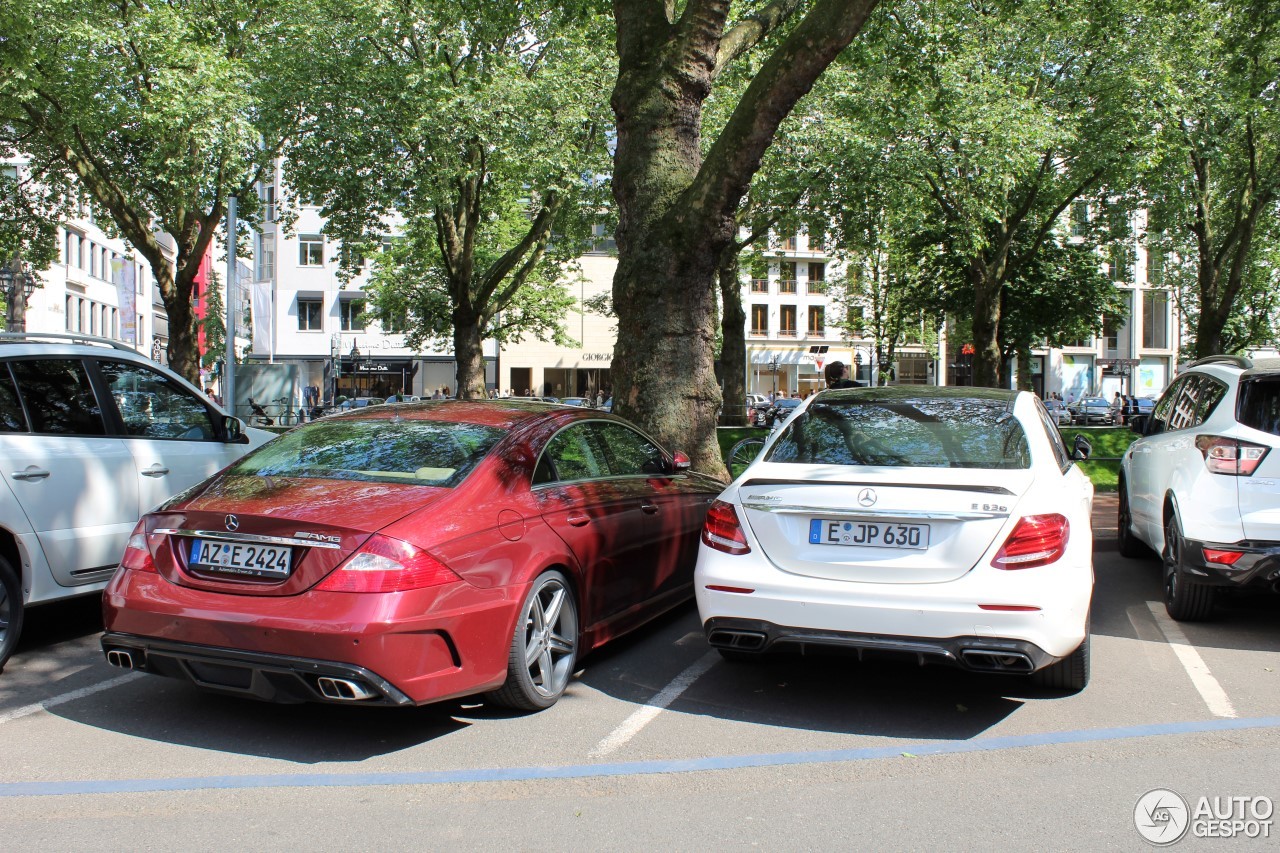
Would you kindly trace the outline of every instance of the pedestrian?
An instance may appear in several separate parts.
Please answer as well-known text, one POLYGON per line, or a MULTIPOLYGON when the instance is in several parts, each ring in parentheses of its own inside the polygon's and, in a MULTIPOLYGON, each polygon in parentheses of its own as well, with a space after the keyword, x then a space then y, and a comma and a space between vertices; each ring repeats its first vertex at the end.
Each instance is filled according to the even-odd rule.
POLYGON ((215 392, 213 386, 208 386, 204 389, 206 394, 214 403, 221 405, 221 400, 215 392))
POLYGON ((1123 420, 1124 402, 1120 393, 1116 391, 1110 406, 1113 422, 1116 424, 1123 424, 1123 420))
POLYGON ((856 387, 856 383, 850 379, 848 366, 841 361, 836 360, 827 364, 824 370, 824 376, 828 389, 836 389, 856 387))
POLYGON ((596 408, 603 408, 605 400, 605 397, 602 389, 597 392, 596 399, 596 408))

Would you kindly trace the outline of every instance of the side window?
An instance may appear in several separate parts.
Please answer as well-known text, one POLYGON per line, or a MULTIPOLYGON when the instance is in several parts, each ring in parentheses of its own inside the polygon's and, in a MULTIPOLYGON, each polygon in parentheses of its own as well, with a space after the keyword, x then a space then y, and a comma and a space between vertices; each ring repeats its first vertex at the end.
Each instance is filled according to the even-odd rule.
POLYGON ((97 436, 106 435, 107 431, 101 407, 94 392, 84 365, 78 358, 19 360, 10 363, 14 378, 31 420, 31 430, 35 433, 97 436))
POLYGON ((1204 378, 1198 375, 1191 375, 1186 378, 1181 391, 1174 400, 1168 421, 1168 430, 1173 431, 1185 429, 1194 425, 1197 408, 1204 384, 1204 378))
POLYGON ((1061 434, 1057 426, 1048 414, 1044 405, 1037 400, 1036 405, 1037 413, 1049 439, 1053 454, 1061 470, 1066 471, 1072 461, 1063 441, 1061 434))
POLYGON ((609 474, 613 476, 649 476, 667 473, 663 453, 656 445, 634 430, 622 424, 595 421, 591 426, 600 438, 605 451, 609 474))
POLYGON ((152 438, 197 441, 215 439, 216 433, 210 413, 203 400, 175 383, 163 374, 139 365, 113 361, 100 361, 99 366, 104 380, 118 408, 127 435, 152 438))
POLYGON ((549 442, 534 478, 535 483, 550 482, 541 478, 550 475, 555 481, 568 482, 601 478, 607 475, 598 448, 588 424, 577 424, 564 429, 549 442), (543 465, 549 465, 549 470, 544 470, 543 465))
POLYGON ((0 364, 0 432, 25 432, 28 428, 14 381, 6 364, 0 364))
POLYGON ((1182 377, 1177 380, 1168 388, 1158 401, 1153 410, 1152 419, 1159 422, 1163 425, 1167 425, 1172 412, 1174 400, 1179 397, 1189 377, 1182 377))
POLYGON ((1201 392, 1194 423, 1197 426, 1205 422, 1210 416, 1225 396, 1227 391, 1227 386, 1219 380, 1206 376, 1202 378, 1203 388, 1201 392))

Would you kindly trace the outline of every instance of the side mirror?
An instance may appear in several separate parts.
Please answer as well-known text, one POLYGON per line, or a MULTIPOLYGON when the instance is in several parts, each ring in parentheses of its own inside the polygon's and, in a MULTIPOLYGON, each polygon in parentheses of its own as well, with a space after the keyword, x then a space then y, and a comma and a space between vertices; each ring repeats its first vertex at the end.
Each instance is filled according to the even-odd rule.
POLYGON ((673 455, 673 467, 675 472, 681 472, 690 469, 691 465, 691 461, 687 455, 680 451, 676 451, 673 455))
POLYGON ((239 419, 228 415, 223 417, 223 433, 225 443, 231 443, 244 444, 249 443, 249 438, 243 431, 243 424, 239 419))
POLYGON ((1082 434, 1077 434, 1074 439, 1071 459, 1075 461, 1082 461, 1086 460, 1090 457, 1092 450, 1091 444, 1082 434))
POLYGON ((1149 416, 1144 414, 1130 416, 1130 430, 1140 436, 1146 435, 1149 420, 1149 416))

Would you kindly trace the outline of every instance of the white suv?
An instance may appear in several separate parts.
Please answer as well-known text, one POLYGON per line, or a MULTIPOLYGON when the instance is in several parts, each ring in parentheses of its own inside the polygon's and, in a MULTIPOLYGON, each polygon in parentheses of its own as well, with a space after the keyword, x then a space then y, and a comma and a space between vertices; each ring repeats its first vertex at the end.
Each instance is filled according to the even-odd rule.
POLYGON ((0 669, 17 643, 25 607, 102 590, 118 564, 134 526, 143 513, 177 493, 195 485, 274 436, 269 432, 245 427, 182 378, 118 342, 86 336, 0 333, 0 541, 0 669))
POLYGON ((1235 356, 1214 356, 1195 362, 1174 381, 1158 401, 1151 415, 1136 417, 1132 429, 1141 435, 1125 452, 1120 471, 1118 531, 1120 552, 1127 557, 1143 556, 1146 546, 1162 555, 1165 605, 1171 617, 1180 620, 1200 620, 1210 617, 1218 588, 1280 590, 1280 424, 1280 360, 1253 361, 1235 356))

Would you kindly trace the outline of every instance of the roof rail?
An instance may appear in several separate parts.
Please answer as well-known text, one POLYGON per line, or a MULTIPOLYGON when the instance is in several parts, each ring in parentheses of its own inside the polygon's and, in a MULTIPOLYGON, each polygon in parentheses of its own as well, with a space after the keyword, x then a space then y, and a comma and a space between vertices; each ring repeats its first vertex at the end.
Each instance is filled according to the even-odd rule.
POLYGON ((41 332, 0 332, 0 343, 53 342, 104 346, 136 354, 140 354, 137 349, 123 342, 89 335, 41 332))
POLYGON ((1194 362, 1188 367, 1196 367, 1211 364, 1229 364, 1236 367, 1247 370, 1252 368, 1253 364, 1249 358, 1243 356, 1224 354, 1218 354, 1205 357, 1194 362))

